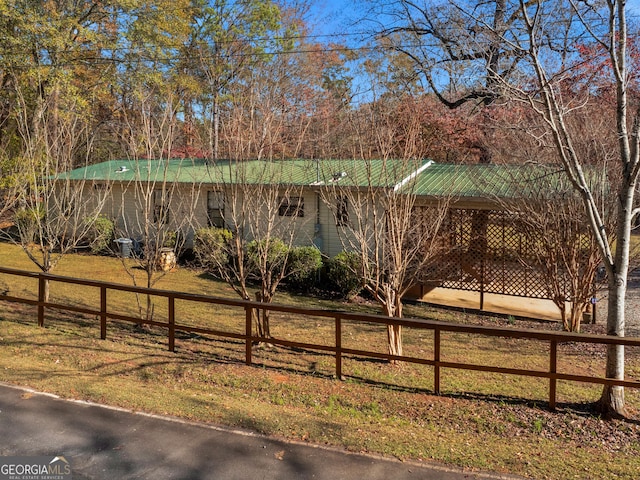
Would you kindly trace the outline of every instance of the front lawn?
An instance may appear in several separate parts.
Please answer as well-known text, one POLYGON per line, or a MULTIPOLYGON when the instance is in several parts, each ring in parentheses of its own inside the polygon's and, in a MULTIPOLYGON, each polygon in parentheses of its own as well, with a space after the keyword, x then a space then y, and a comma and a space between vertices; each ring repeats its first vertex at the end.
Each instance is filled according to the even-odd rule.
MULTIPOLYGON (((176 353, 167 352, 165 331, 135 329, 132 325, 110 321, 107 340, 101 342, 96 319, 80 315, 48 314, 45 328, 38 328, 32 307, 4 303, 0 321, 0 343, 5 354, 0 357, 0 380, 71 398, 88 400, 137 410, 248 429, 285 438, 337 446, 421 462, 438 462, 470 469, 511 473, 533 478, 565 479, 636 478, 640 477, 640 391, 626 391, 631 420, 606 422, 592 415, 590 402, 598 397, 599 387, 561 382, 559 386, 559 410, 551 413, 547 409, 545 381, 467 371, 447 372, 443 380, 443 396, 431 395, 432 377, 431 368, 352 359, 345 361, 345 381, 332 378, 332 356, 319 353, 282 348, 255 347, 256 366, 245 366, 241 343, 183 334, 176 341, 176 353)), ((443 356, 467 362, 532 366, 546 362, 546 352, 539 352, 535 344, 506 339, 490 339, 450 334, 443 356)), ((129 283, 119 259, 72 254, 63 260, 55 274, 129 283)), ((164 277, 156 287, 223 296, 234 296, 230 288, 193 270, 178 268, 164 277)), ((562 361, 577 372, 600 372, 605 367, 601 348, 579 349, 570 345, 563 347, 562 361)), ((450 321, 478 322, 509 326, 510 320, 442 311, 426 307, 410 307, 407 314, 450 321)), ((310 307, 375 311, 375 306, 340 302, 282 294, 276 301, 310 307)), ((320 322, 310 330, 309 323, 275 318, 274 334, 298 338, 326 334, 320 322)), ((33 269, 19 249, 0 243, 0 266, 33 269)), ((353 336, 370 344, 384 344, 384 333, 370 326, 353 326, 353 336)), ((0 289, 14 295, 34 288, 0 275, 0 289)), ((53 297, 79 300, 91 294, 73 288, 52 290, 53 297)), ((429 348, 429 339, 408 331, 405 341, 409 349, 429 348)), ((629 348, 627 369, 631 376, 640 376, 640 354, 629 348)), ((243 323, 233 311, 216 310, 216 321, 243 323)), ((209 322, 213 316, 206 312, 194 312, 193 321, 209 322)), ((113 298, 126 310, 131 298, 113 298)))

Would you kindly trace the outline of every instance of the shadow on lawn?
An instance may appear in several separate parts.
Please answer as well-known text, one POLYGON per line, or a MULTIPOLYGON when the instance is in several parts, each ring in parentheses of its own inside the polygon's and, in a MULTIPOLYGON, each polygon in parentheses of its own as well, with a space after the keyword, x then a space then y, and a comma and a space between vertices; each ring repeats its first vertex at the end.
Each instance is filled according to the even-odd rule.
MULTIPOLYGON (((143 375, 147 368, 170 368, 179 372, 206 363, 233 365, 244 365, 244 342, 240 340, 212 338, 195 333, 176 332, 176 352, 159 351, 158 348, 166 348, 166 332, 161 328, 148 328, 141 331, 136 329, 136 323, 113 322, 106 343, 98 342, 93 345, 65 342, 61 343, 3 336, 2 344, 8 348, 28 345, 37 349, 58 348, 72 355, 77 352, 78 357, 88 352, 95 352, 87 362, 95 364, 86 368, 85 372, 106 376, 131 375, 143 375), (130 342, 136 342, 136 348, 143 349, 143 353, 132 355, 130 342), (112 360, 94 363, 98 355, 112 356, 112 360)), ((330 380, 336 380, 335 374, 330 372, 334 354, 297 347, 274 346, 254 349, 253 368, 330 380), (326 360, 328 364, 318 367, 319 363, 326 360), (285 357, 292 354, 295 361, 285 357)), ((438 396, 429 388, 408 386, 364 377, 360 375, 345 373, 341 380, 391 391, 431 395, 435 397, 471 401, 480 401, 496 405, 522 406, 534 409, 549 411, 545 400, 466 392, 445 393, 438 396)), ((79 315, 71 315, 46 327, 84 339, 88 338, 66 330, 65 323, 82 328, 99 328, 99 323, 79 315)), ((598 417, 595 402, 566 402, 557 404, 556 413, 570 413, 583 417, 598 417)), ((26 371, 24 380, 39 380, 45 377, 78 375, 77 369, 26 371)), ((402 367, 390 364, 385 360, 344 355, 343 361, 388 367, 402 373, 402 367)), ((33 321, 20 315, 6 319, 4 314, 0 320, 35 327, 33 321)), ((629 424, 640 425, 640 420, 629 418, 622 420, 629 424)))

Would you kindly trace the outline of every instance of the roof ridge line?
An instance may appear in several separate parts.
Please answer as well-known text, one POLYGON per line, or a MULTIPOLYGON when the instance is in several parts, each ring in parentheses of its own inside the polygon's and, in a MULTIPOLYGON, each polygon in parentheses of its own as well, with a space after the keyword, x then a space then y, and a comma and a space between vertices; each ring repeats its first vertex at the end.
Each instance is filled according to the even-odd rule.
POLYGON ((410 181, 417 177, 419 175, 425 170, 435 163, 433 160, 428 160, 427 162, 396 184, 393 189, 394 193, 401 189, 403 187, 410 181))

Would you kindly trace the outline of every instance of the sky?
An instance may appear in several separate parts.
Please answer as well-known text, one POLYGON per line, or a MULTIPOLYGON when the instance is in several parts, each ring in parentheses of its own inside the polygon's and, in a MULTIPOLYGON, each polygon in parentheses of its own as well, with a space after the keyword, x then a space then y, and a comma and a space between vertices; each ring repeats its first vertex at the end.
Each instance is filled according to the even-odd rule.
MULTIPOLYGON (((367 27, 371 32, 371 24, 367 25, 361 20, 367 17, 367 12, 371 4, 368 0, 311 0, 313 3, 310 14, 310 23, 312 35, 319 35, 314 40, 320 43, 329 43, 334 42, 357 48, 372 34, 366 31, 367 27)), ((353 95, 352 102, 356 103, 368 99, 370 87, 357 75, 356 71, 352 70, 353 80, 353 95)), ((351 68, 355 69, 357 64, 350 62, 351 68)))
POLYGON ((636 16, 640 15, 640 0, 627 0, 627 2, 628 8, 631 13, 636 16))
MULTIPOLYGON (((330 34, 361 31, 362 27, 355 24, 357 20, 365 17, 370 4, 365 0, 311 0, 313 4, 312 9, 314 15, 317 15, 319 22, 317 27, 317 31, 323 34, 330 34)), ((636 20, 640 21, 640 0, 627 0, 627 9, 628 15, 636 20)))
POLYGON ((357 24, 357 21, 365 16, 368 7, 366 2, 355 0, 314 0, 311 13, 313 18, 314 29, 318 34, 329 35, 341 35, 347 33, 353 34, 361 31, 363 27, 357 24))
MULTIPOLYGON (((381 17, 371 13, 372 5, 381 5, 381 1, 371 0, 310 0, 312 4, 309 18, 312 34, 319 36, 314 40, 320 43, 329 43, 333 41, 353 47, 357 47, 371 40, 376 21, 383 21, 381 17)), ((631 32, 640 25, 640 0, 626 0, 628 18, 631 32)), ((363 87, 354 89, 361 92, 367 89, 363 87)), ((439 0, 417 0, 427 2, 435 2, 439 0)), ((551 3, 555 0, 545 0, 551 3)), ((393 2, 393 0, 384 0, 388 2, 393 2)), ((386 3, 387 7, 393 3, 386 3)), ((471 4, 474 0, 468 0, 471 4)))

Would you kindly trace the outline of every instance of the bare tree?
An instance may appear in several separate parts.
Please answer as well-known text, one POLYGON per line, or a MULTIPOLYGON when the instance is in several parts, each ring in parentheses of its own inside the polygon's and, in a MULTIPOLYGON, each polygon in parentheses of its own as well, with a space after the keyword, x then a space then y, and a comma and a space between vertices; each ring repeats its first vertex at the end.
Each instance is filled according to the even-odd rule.
MULTIPOLYGON (((185 173, 190 165, 188 159, 180 160, 170 158, 172 147, 179 125, 174 105, 169 96, 165 102, 158 104, 152 92, 140 98, 139 111, 126 129, 132 134, 127 140, 130 146, 131 159, 126 162, 124 169, 132 171, 134 179, 129 183, 121 183, 120 199, 114 199, 116 214, 120 219, 116 224, 116 235, 125 239, 133 239, 132 256, 121 256, 124 268, 134 285, 139 285, 138 272, 144 272, 143 286, 151 288, 174 266, 176 259, 188 238, 199 198, 202 179, 191 178, 185 173)), ((149 320, 153 319, 153 305, 151 297, 147 295, 144 305, 137 296, 141 319, 149 320)))
MULTIPOLYGON (((16 117, 23 148, 20 170, 16 174, 17 183, 21 188, 14 197, 17 201, 14 217, 17 234, 8 236, 11 240, 20 245, 31 261, 44 273, 51 272, 65 255, 73 250, 86 240, 105 203, 108 188, 99 188, 89 179, 70 174, 75 162, 79 162, 78 154, 79 146, 85 153, 84 163, 88 164, 91 140, 88 121, 82 112, 83 104, 81 100, 71 95, 59 96, 60 91, 55 92, 55 110, 49 113, 45 103, 37 114, 37 121, 29 116, 25 99, 18 90, 17 97, 20 105, 16 117), (35 121, 39 126, 33 127, 35 121)), ((45 285, 45 302, 49 297, 48 281, 45 285)))
MULTIPOLYGON (((210 244, 209 251, 205 245, 203 260, 214 274, 228 283, 241 298, 270 304, 279 286, 284 279, 295 273, 290 264, 290 253, 294 242, 305 243, 304 232, 310 216, 305 213, 303 186, 293 184, 294 167, 290 162, 264 160, 259 161, 219 161, 210 167, 211 173, 210 182, 215 184, 216 189, 210 193, 216 198, 213 203, 219 211, 217 226, 224 228, 210 244), (258 289, 253 288, 252 282, 257 282, 258 289)), ((259 337, 268 338, 270 334, 268 310, 255 318, 259 337)), ((216 215, 215 210, 208 218, 216 215)))
MULTIPOLYGON (((430 204, 421 203, 415 191, 418 176, 414 173, 428 165, 416 160, 390 160, 365 160, 350 162, 355 168, 345 167, 345 178, 336 178, 323 195, 323 199, 333 210, 339 234, 345 250, 358 253, 360 271, 355 272, 362 277, 363 287, 380 304, 385 315, 392 317, 403 317, 403 297, 411 287, 429 280, 429 269, 445 246, 442 235, 446 223, 448 203, 446 198, 430 204)), ((402 341, 402 329, 400 325, 390 325, 387 330, 389 354, 400 356, 403 354, 402 341)))
MULTIPOLYGON (((640 113, 633 103, 637 85, 637 68, 629 67, 632 60, 626 2, 615 0, 592 2, 577 0, 556 1, 530 0, 481 2, 449 0, 444 11, 455 11, 460 21, 442 24, 446 29, 434 29, 430 14, 424 27, 414 22, 415 14, 427 11, 408 1, 409 9, 403 12, 405 22, 401 30, 424 39, 423 32, 435 42, 419 43, 417 48, 426 45, 435 56, 416 56, 409 52, 418 67, 433 66, 421 60, 443 58, 443 65, 458 65, 466 74, 468 95, 476 96, 476 84, 488 88, 488 97, 521 101, 535 113, 544 125, 537 133, 539 144, 554 153, 583 202, 586 214, 605 267, 609 284, 607 334, 623 337, 625 325, 625 297, 630 254, 630 234, 633 219, 638 212, 634 201, 640 167, 640 113), (583 106, 598 101, 616 126, 617 163, 609 165, 609 176, 616 180, 609 198, 615 201, 615 234, 607 230, 603 211, 594 196, 583 169, 591 157, 576 149, 577 138, 568 125, 583 113, 583 106), (459 39, 470 39, 469 46, 488 46, 483 51, 490 53, 497 47, 499 55, 479 55, 476 60, 485 64, 491 82, 481 82, 486 77, 473 70, 474 60, 465 61, 465 50, 459 48, 459 39), (492 9, 493 16, 486 15, 487 7, 492 9), (458 58, 463 61, 450 63, 458 58)), ((599 401, 604 415, 625 415, 624 388, 606 385, 599 401)), ((609 346, 607 356, 606 376, 619 380, 624 378, 624 347, 609 346)), ((430 69, 422 68, 434 80, 438 79, 430 69)), ((438 81, 431 85, 440 92, 438 81)))
MULTIPOLYGON (((273 159, 285 156, 286 147, 283 133, 291 122, 299 122, 308 104, 302 101, 309 90, 297 88, 291 77, 292 68, 300 68, 289 55, 271 56, 264 54, 260 68, 253 71, 251 77, 236 85, 233 97, 233 107, 227 114, 225 121, 216 126, 212 123, 212 138, 220 134, 220 139, 211 143, 226 145, 227 160, 219 160, 216 151, 211 156, 215 159, 210 162, 210 176, 206 181, 212 185, 212 191, 207 193, 213 204, 219 207, 220 226, 228 229, 230 235, 221 233, 217 253, 210 255, 213 261, 210 265, 215 274, 227 282, 241 298, 266 303, 271 302, 281 282, 292 273, 289 263, 289 254, 294 242, 305 243, 302 233, 312 217, 304 214, 305 192, 294 176, 297 167, 294 162, 273 159), (252 287, 253 281, 259 286, 255 293, 252 287)), ((258 335, 265 338, 270 336, 268 314, 266 310, 256 320, 258 335)), ((297 136, 297 144, 302 142, 307 130, 304 124, 297 136)), ((293 46, 282 46, 286 52, 293 46)))
MULTIPOLYGON (((559 166, 517 168, 515 175, 508 181, 521 198, 510 202, 501 201, 503 207, 515 214, 513 227, 522 245, 517 257, 524 267, 542 275, 549 297, 559 309, 564 330, 579 332, 584 313, 590 308, 597 289, 596 275, 601 263, 601 255, 585 214, 584 205, 559 166)), ((600 171, 591 169, 589 177, 589 184, 600 205, 607 205, 602 201, 607 192, 607 184, 600 171)), ((613 216, 607 215, 607 231, 612 232, 611 223, 613 216)))
MULTIPOLYGON (((616 192, 608 198, 615 199, 615 231, 608 230, 604 212, 598 201, 584 171, 585 159, 574 146, 576 142, 569 125, 577 107, 587 102, 596 92, 591 85, 575 85, 575 95, 567 95, 563 85, 568 75, 585 61, 561 63, 548 61, 555 53, 545 46, 544 22, 553 7, 543 2, 520 2, 527 35, 518 46, 527 60, 534 75, 535 83, 525 89, 507 85, 509 93, 526 102, 544 122, 545 128, 542 141, 555 151, 576 191, 580 194, 596 242, 600 250, 608 278, 608 299, 607 334, 624 337, 625 323, 625 298, 630 256, 630 238, 633 218, 640 212, 635 205, 635 196, 640 168, 640 112, 637 108, 632 114, 629 109, 638 75, 629 69, 629 36, 625 2, 610 0, 596 4, 570 0, 570 5, 575 13, 572 26, 588 33, 591 37, 590 46, 594 48, 590 61, 604 60, 607 65, 608 89, 614 92, 608 100, 615 106, 612 117, 617 125, 618 151, 616 164, 610 165, 610 177, 620 180, 612 185, 616 192), (609 240, 614 237, 615 245, 609 240)), ((599 401, 605 415, 625 415, 624 391, 622 387, 606 385, 599 401)), ((606 373, 609 378, 624 379, 624 350, 622 346, 613 345, 608 347, 606 373)))
POLYGON ((385 22, 380 31, 386 47, 402 53, 411 59, 416 73, 434 93, 438 100, 452 110, 466 106, 481 113, 475 117, 481 134, 475 140, 474 149, 478 150, 480 163, 492 162, 491 131, 492 108, 501 95, 499 84, 518 75, 521 61, 519 53, 514 45, 501 41, 522 24, 518 4, 510 0, 469 1, 465 0, 400 0, 396 2, 372 2, 379 8, 377 21, 385 22))
MULTIPOLYGON (((328 182, 333 188, 328 202, 334 206, 337 226, 345 249, 359 253, 363 286, 378 302, 387 316, 402 317, 403 297, 414 285, 432 280, 433 264, 446 245, 443 240, 450 200, 446 192, 437 199, 429 199, 419 196, 421 173, 432 163, 424 160, 430 145, 421 116, 413 115, 401 122, 396 121, 394 100, 412 102, 409 94, 380 103, 373 101, 366 117, 359 112, 350 117, 362 160, 351 163, 357 167, 345 169, 348 178, 328 182), (369 151, 375 151, 379 155, 377 160, 370 160, 369 151)), ((388 326, 389 353, 402 356, 402 330, 400 325, 388 326)))

